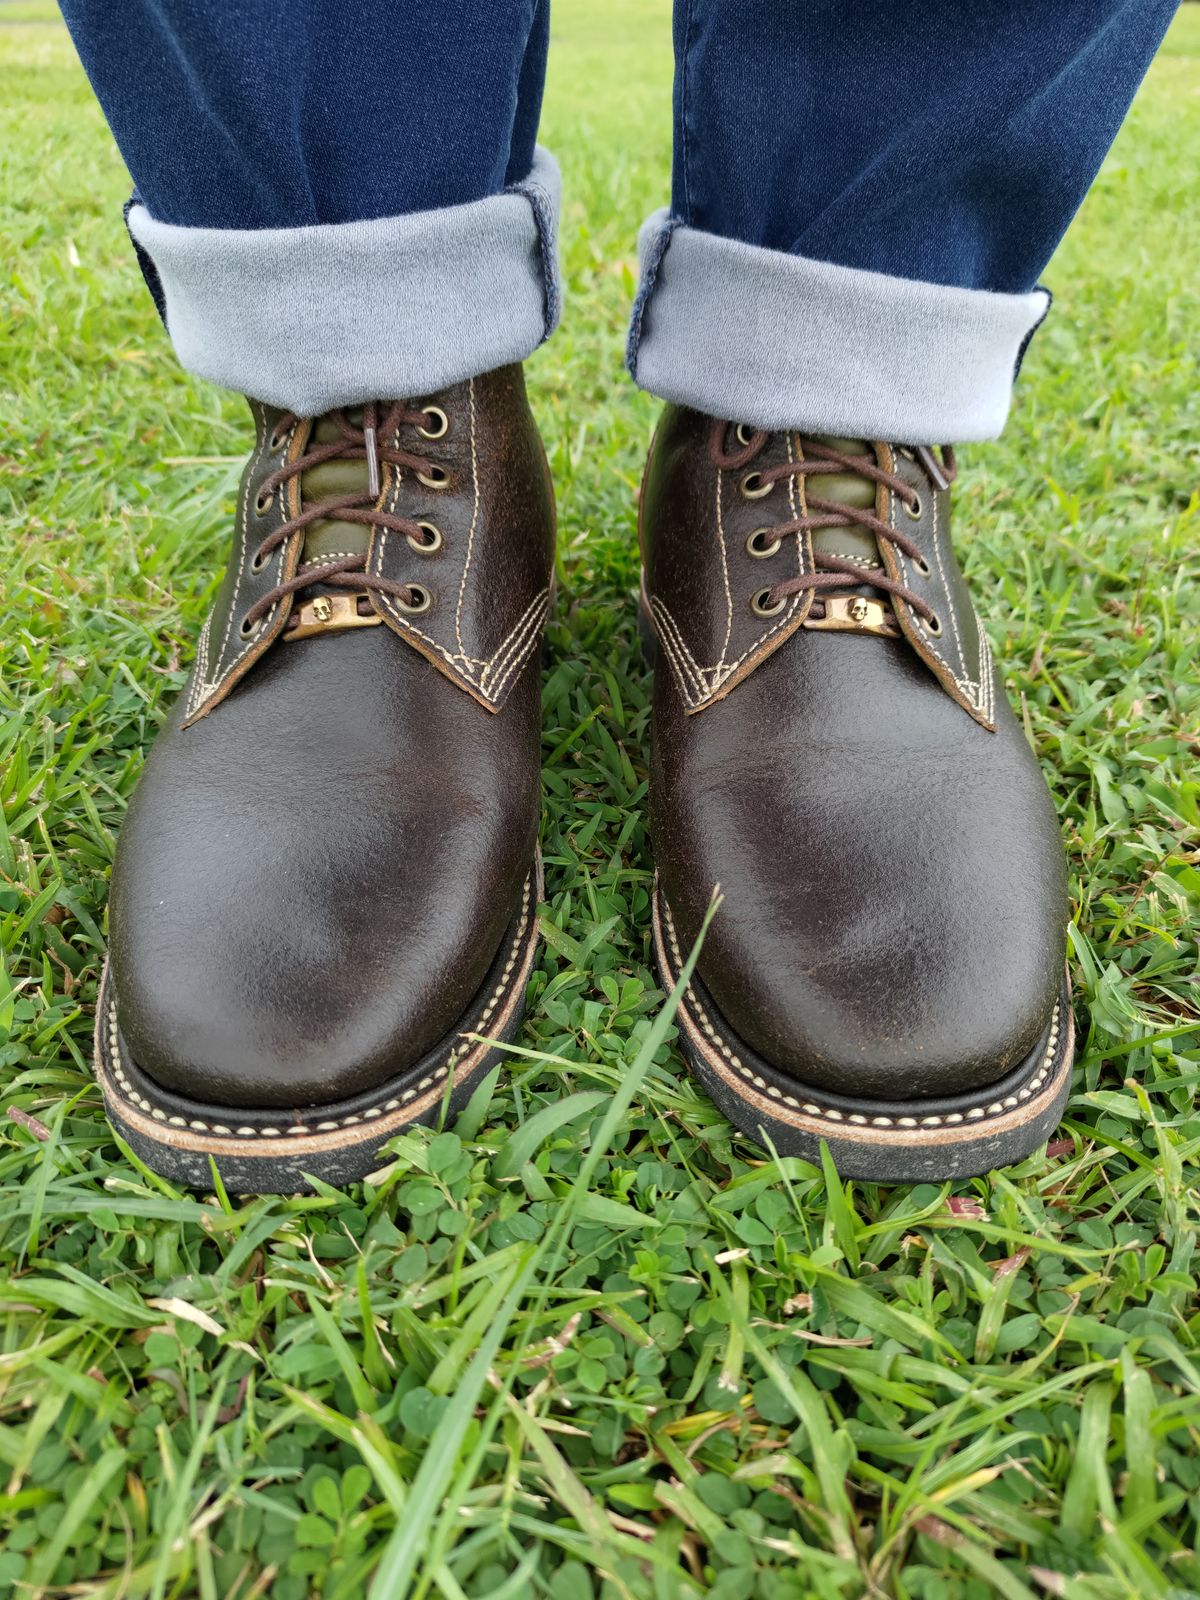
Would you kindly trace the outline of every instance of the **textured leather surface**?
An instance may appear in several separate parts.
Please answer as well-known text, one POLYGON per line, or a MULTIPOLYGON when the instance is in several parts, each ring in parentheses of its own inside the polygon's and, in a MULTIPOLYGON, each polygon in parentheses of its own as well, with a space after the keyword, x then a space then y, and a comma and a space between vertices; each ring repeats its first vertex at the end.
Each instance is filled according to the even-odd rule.
MULTIPOLYGON (((488 709, 498 709, 537 645, 550 601, 553 554, 553 498, 540 439, 529 413, 522 369, 512 365, 419 400, 444 411, 449 421, 444 438, 421 440, 411 427, 402 428, 394 441, 419 450, 446 475, 444 488, 424 482, 415 474, 384 465, 378 507, 438 527, 444 541, 433 554, 416 551, 403 535, 378 528, 371 537, 369 570, 403 583, 420 583, 433 597, 429 611, 410 617, 389 597, 373 594, 372 603, 393 629, 488 709)), ((302 456, 315 426, 311 418, 280 429, 281 413, 251 401, 257 440, 239 485, 237 522, 229 567, 199 641, 192 679, 185 694, 188 721, 207 714, 282 633, 295 600, 287 596, 248 634, 242 626, 253 603, 296 573, 304 542, 303 531, 288 539, 257 569, 253 554, 266 535, 300 512, 301 481, 287 482, 260 511, 259 487, 279 466, 302 456)))
POLYGON ((791 538, 773 561, 749 557, 744 542, 752 528, 796 513, 717 488, 705 446, 709 419, 668 407, 655 442, 644 488, 642 533, 648 599, 666 659, 656 674, 652 739, 652 833, 658 869, 685 948, 695 938, 714 886, 725 896, 699 959, 700 977, 733 1029, 766 1059, 806 1082, 843 1093, 899 1099, 964 1091, 998 1079, 1029 1052, 1047 1024, 1061 980, 1067 907, 1064 858, 1055 815, 1041 772, 1003 695, 949 542, 948 505, 916 463, 879 446, 880 460, 919 487, 924 517, 914 522, 882 491, 878 509, 919 541, 931 576, 910 579, 943 619, 942 637, 912 645, 920 624, 902 613, 903 639, 805 629, 798 601, 776 634, 749 610, 752 593, 796 570, 791 538), (741 666, 725 671, 745 651, 753 624, 760 637, 741 666), (678 634, 670 645, 662 623, 665 605, 678 634))
MULTIPOLYGON (((674 406, 665 409, 643 486, 643 526, 653 528, 669 523, 692 532, 676 538, 657 537, 646 551, 648 597, 655 628, 689 711, 700 711, 726 695, 802 625, 811 608, 812 592, 793 595, 778 616, 764 619, 752 611, 749 599, 763 588, 814 569, 813 540, 809 533, 784 538, 777 553, 765 558, 751 554, 746 542, 755 530, 805 515, 807 508, 804 480, 777 482, 766 496, 750 498, 742 491, 746 473, 718 470, 706 451, 711 418, 674 406)), ((874 445, 879 465, 920 489, 920 513, 911 517, 897 497, 880 485, 875 506, 877 514, 920 548, 928 573, 918 573, 902 552, 886 545, 882 551, 889 574, 911 584, 935 609, 943 623, 942 635, 934 637, 902 601, 895 613, 914 649, 962 706, 986 727, 991 725, 992 689, 990 649, 949 542, 950 496, 929 483, 920 467, 886 443, 874 445)), ((804 458, 804 444, 799 435, 775 434, 753 463, 753 472, 804 458)))
MULTIPOLYGON (((378 626, 266 646, 233 667, 189 726, 189 695, 182 696, 148 758, 121 833, 110 899, 111 959, 121 1027, 139 1067, 168 1089, 216 1105, 297 1107, 345 1098, 391 1078, 416 1061, 454 1026, 480 985, 517 907, 534 852, 539 811, 540 683, 530 647, 491 703, 388 627, 378 626)), ((508 628, 526 588, 545 591, 552 571, 553 506, 539 443, 518 372, 479 381, 473 487, 459 477, 437 506, 445 556, 419 557, 421 581, 437 594, 431 626, 452 629, 468 559, 459 542, 472 536, 471 580, 498 588, 494 615, 484 594, 462 602, 461 625, 474 653, 508 628)), ((436 397, 451 416, 450 441, 468 402, 462 397, 436 397)), ((260 414, 260 441, 271 432, 270 414, 260 414)))
POLYGON ((459 385, 455 404, 436 398, 453 417, 447 436, 425 447, 451 475, 447 489, 435 492, 409 475, 395 473, 384 487, 384 507, 402 516, 433 519, 445 543, 435 555, 415 553, 404 538, 381 530, 373 540, 368 569, 402 582, 418 582, 432 590, 433 604, 429 612, 410 618, 386 594, 374 597, 383 617, 405 639, 489 709, 501 706, 538 643, 551 600, 553 533, 542 512, 553 501, 541 441, 529 423, 522 369, 509 367, 459 385))

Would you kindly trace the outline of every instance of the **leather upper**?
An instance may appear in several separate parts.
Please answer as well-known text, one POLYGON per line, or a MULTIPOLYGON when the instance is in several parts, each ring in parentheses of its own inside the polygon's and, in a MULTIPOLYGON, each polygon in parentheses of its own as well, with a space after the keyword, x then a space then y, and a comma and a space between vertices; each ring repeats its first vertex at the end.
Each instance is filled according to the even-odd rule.
MULTIPOLYGON (((903 637, 805 628, 813 592, 794 595, 774 619, 754 615, 752 597, 813 561, 810 538, 789 536, 767 560, 747 552, 754 529, 800 514, 802 488, 783 482, 763 499, 747 498, 708 457, 709 418, 668 406, 648 462, 641 507, 646 596, 661 648, 652 731, 652 833, 659 876, 685 946, 695 939, 714 887, 724 896, 699 958, 699 974, 730 1027, 765 1059, 808 1083, 844 1093, 899 1098, 961 1092, 996 1080, 1032 1049, 1050 1016, 1061 980, 1066 920, 1065 864, 1054 811, 1040 768, 995 681, 992 659, 949 540, 949 500, 917 461, 887 445, 875 445, 876 460, 919 490, 920 516, 910 516, 895 493, 881 488, 875 510, 920 547, 916 564, 880 542, 887 568, 933 605, 942 631, 934 638, 902 599, 894 606, 903 637)), ((801 439, 775 436, 755 466, 803 449, 801 439)))
MULTIPOLYGON (((391 596, 373 592, 371 602, 395 632, 489 710, 498 709, 537 646, 550 602, 553 571, 553 496, 540 438, 529 414, 522 368, 510 366, 468 381, 427 401, 451 418, 443 437, 423 441, 405 429, 404 444, 417 444, 438 476, 383 467, 377 505, 381 510, 435 525, 443 539, 434 553, 420 552, 402 535, 380 527, 369 540, 368 571, 403 583, 418 582, 433 593, 432 608, 419 615, 406 614, 391 596)), ((298 572, 305 538, 297 532, 260 564, 253 559, 261 540, 301 510, 301 483, 295 479, 261 502, 261 486, 282 463, 300 458, 310 441, 317 419, 289 417, 251 401, 257 440, 240 482, 234 546, 226 576, 198 642, 195 667, 185 696, 188 722, 208 713, 283 633, 295 602, 290 596, 271 609, 260 626, 247 630, 246 617, 255 602, 298 572)))
MULTIPOLYGON (((383 492, 406 503, 405 516, 436 518, 444 540, 435 554, 383 549, 376 529, 371 555, 432 594, 418 639, 399 613, 379 625, 291 641, 280 637, 290 595, 247 651, 231 655, 227 642, 263 575, 249 571, 263 521, 247 525, 275 418, 258 407, 259 446, 247 469, 230 567, 200 649, 194 679, 159 735, 131 802, 119 843, 110 899, 111 960, 122 1032, 140 1068, 165 1087, 194 1100, 228 1106, 315 1106, 359 1093, 405 1070, 452 1030, 482 983, 520 899, 536 846, 540 789, 540 687, 534 657, 553 566, 554 516, 547 472, 519 370, 514 367, 431 398, 450 420, 435 457, 452 475, 444 491, 390 482, 383 492)), ((291 548, 279 570, 300 559, 291 548)))

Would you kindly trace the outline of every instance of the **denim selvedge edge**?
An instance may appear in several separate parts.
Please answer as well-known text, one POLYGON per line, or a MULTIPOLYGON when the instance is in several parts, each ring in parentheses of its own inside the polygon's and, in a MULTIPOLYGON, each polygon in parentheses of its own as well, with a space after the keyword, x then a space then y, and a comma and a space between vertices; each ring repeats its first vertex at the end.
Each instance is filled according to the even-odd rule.
POLYGON ((562 181, 554 158, 539 146, 529 176, 501 193, 462 205, 361 222, 282 229, 236 230, 184 227, 160 223, 136 203, 127 216, 134 242, 149 258, 162 288, 166 325, 182 365, 194 374, 271 405, 307 416, 374 398, 416 398, 511 362, 524 360, 556 327, 562 302, 556 243, 562 181))
POLYGON ((1012 295, 931 284, 809 259, 712 235, 681 224, 664 210, 649 217, 638 235, 642 280, 631 320, 627 360, 637 385, 666 400, 753 426, 928 444, 994 439, 1005 423, 1018 361, 1051 302, 1045 289, 1012 295))

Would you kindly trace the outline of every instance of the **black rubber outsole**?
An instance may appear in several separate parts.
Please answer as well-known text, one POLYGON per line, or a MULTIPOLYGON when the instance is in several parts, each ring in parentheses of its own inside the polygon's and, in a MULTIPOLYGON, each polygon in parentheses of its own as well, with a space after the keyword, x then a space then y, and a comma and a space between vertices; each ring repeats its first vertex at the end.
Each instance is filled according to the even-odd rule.
MULTIPOLYGON (((806 1085, 768 1064, 736 1036, 694 975, 678 1011, 681 1046, 691 1070, 724 1115, 756 1143, 819 1164, 821 1143, 826 1144, 840 1175, 880 1183, 938 1182, 982 1174, 1021 1161, 1047 1141, 1060 1121, 1070 1085, 1075 1032, 1066 975, 1044 1036, 1021 1064, 985 1088, 953 1098, 904 1102, 857 1100, 806 1085)), ((654 905, 654 945, 660 977, 668 990, 675 986, 684 960, 662 889, 656 886, 654 905)))
POLYGON ((106 964, 98 1002, 94 1068, 111 1122, 139 1158, 156 1174, 191 1188, 211 1190, 213 1161, 227 1190, 239 1194, 292 1194, 312 1191, 311 1177, 338 1188, 362 1179, 377 1168, 382 1147, 407 1126, 457 1117, 480 1079, 505 1055, 500 1047, 514 1036, 520 1023, 537 941, 536 907, 542 893, 540 858, 526 879, 521 906, 510 925, 484 984, 454 1029, 418 1063, 402 1075, 366 1093, 337 1104, 281 1110, 210 1106, 189 1101, 162 1088, 137 1067, 121 1035, 114 987, 106 964))

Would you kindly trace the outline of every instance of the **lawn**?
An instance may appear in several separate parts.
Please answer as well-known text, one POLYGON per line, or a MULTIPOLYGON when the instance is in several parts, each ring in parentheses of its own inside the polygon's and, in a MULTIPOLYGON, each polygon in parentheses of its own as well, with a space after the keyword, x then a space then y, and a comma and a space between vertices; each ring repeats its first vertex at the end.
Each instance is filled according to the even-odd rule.
POLYGON ((545 936, 519 1044, 453 1132, 410 1132, 370 1185, 296 1200, 187 1196, 140 1169, 115 1145, 88 1070, 112 845, 146 745, 178 688, 222 562, 247 417, 241 402, 180 374, 137 277, 119 217, 127 182, 61 25, 45 3, 0 4, 0 248, 2 252, 0 834, 0 1594, 301 1600, 303 1596, 513 1600, 848 1600, 861 1595, 947 1600, 1180 1596, 1200 1589, 1200 1300, 1197 1295, 1200 1035, 1197 983, 1198 710, 1196 264, 1200 259, 1200 7, 1185 7, 1077 224, 1047 273, 1057 306, 1032 347, 1005 440, 965 451, 957 536, 1012 695, 1056 794, 1072 864, 1072 965, 1081 1041, 1075 1089, 1060 1135, 1020 1167, 942 1189, 831 1184, 801 1160, 772 1161, 736 1135, 685 1076, 649 958, 650 857, 644 823, 648 678, 635 642, 635 490, 656 407, 621 377, 638 220, 667 197, 670 56, 667 0, 559 0, 544 134, 565 171, 566 324, 529 367, 561 500, 560 596, 545 674, 545 936))

